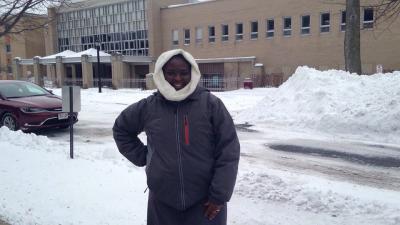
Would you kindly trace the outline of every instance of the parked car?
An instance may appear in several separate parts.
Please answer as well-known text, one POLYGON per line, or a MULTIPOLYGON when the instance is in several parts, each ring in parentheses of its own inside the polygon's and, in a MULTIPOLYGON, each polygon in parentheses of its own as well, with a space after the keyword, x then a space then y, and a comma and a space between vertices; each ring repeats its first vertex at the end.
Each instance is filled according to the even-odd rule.
MULTIPOLYGON (((23 81, 9 80, 0 80, 0 125, 3 125, 7 127, 11 130, 16 130, 20 129, 25 132, 45 129, 50 128, 67 128, 69 125, 69 118, 68 113, 62 111, 62 98, 47 90, 33 83, 23 81)), ((74 123, 78 122, 77 113, 73 113, 73 119, 74 123)))

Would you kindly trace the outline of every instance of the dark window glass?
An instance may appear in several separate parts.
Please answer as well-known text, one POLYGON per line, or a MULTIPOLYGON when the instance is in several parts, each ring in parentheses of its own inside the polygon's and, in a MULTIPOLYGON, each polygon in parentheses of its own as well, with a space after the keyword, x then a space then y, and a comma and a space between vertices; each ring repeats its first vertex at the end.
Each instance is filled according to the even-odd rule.
POLYGON ((257 39, 258 37, 258 21, 255 21, 251 22, 251 39, 257 39))
POLYGON ((372 8, 365 8, 364 11, 364 17, 363 24, 363 28, 373 28, 374 14, 374 13, 372 8))
POLYGON ((227 41, 229 38, 229 29, 228 25, 222 25, 222 33, 221 40, 223 41, 227 41))
POLYGON ((292 24, 291 17, 287 17, 285 18, 284 19, 283 35, 285 36, 291 36, 292 29, 291 26, 292 24))
POLYGON ((269 19, 268 21, 267 19, 267 37, 270 38, 274 36, 274 21, 273 19, 269 19))
POLYGON ((310 34, 310 16, 308 15, 304 16, 302 16, 301 34, 310 34))
POLYGON ((238 23, 237 25, 236 23, 236 40, 242 40, 243 38, 243 25, 242 23, 238 23))
POLYGON ((209 42, 215 42, 215 28, 214 26, 210 26, 208 29, 209 35, 209 42))
POLYGON ((341 31, 345 31, 346 29, 346 11, 342 11, 341 16, 341 23, 340 27, 341 31))

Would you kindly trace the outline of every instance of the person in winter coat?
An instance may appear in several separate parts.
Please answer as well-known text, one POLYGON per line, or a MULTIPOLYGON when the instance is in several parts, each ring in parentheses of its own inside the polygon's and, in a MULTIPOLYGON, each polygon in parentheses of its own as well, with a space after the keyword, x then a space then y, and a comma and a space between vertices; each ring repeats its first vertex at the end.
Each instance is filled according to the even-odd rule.
POLYGON ((198 66, 190 53, 180 49, 176 49, 162 53, 156 62, 154 74, 154 79, 158 92, 126 108, 116 119, 113 129, 114 138, 120 152, 136 166, 146 166, 147 183, 149 190, 147 221, 147 225, 203 225, 208 224, 225 225, 227 220, 227 204, 232 194, 237 174, 240 151, 240 146, 232 119, 221 100, 202 87, 198 85, 201 76, 198 66), (144 131, 147 137, 147 147, 139 140, 138 135, 144 131))

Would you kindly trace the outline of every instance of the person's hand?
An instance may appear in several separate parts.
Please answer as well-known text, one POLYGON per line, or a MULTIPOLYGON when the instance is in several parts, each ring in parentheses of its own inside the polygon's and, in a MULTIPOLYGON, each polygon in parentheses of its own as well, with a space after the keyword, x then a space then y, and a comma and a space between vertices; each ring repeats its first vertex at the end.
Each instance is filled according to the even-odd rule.
POLYGON ((205 204, 204 202, 205 211, 204 216, 210 220, 214 219, 220 211, 222 207, 222 205, 217 205, 209 201, 208 200, 205 204))

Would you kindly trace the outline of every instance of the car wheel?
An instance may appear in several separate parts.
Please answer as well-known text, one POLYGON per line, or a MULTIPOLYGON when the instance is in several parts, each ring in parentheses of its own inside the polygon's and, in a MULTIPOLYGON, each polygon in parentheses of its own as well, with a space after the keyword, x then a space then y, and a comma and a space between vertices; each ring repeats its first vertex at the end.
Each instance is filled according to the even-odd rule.
POLYGON ((11 130, 14 131, 18 130, 17 122, 14 116, 10 113, 6 113, 2 118, 2 125, 6 126, 7 127, 11 130))

